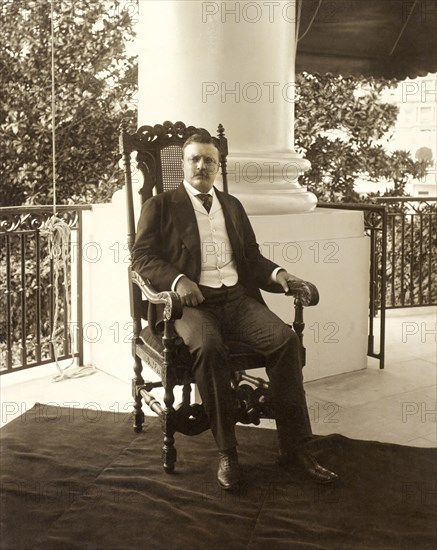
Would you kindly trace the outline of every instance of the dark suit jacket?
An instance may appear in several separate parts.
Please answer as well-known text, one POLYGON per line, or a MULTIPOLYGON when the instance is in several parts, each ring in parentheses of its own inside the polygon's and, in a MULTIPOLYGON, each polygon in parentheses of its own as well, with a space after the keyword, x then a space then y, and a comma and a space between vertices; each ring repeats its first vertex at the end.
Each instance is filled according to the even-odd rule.
MULTIPOLYGON (((201 257, 200 238, 194 209, 182 182, 177 189, 160 194, 151 198, 144 203, 138 225, 135 242, 132 252, 132 268, 144 278, 148 279, 157 291, 170 290, 173 282, 178 275, 182 273, 197 283, 199 282, 201 266, 201 257)), ((277 265, 261 255, 251 224, 243 207, 235 197, 215 189, 215 193, 222 206, 227 230, 236 261, 239 283, 245 286, 252 296, 262 301, 259 288, 268 288, 271 274, 277 265)))

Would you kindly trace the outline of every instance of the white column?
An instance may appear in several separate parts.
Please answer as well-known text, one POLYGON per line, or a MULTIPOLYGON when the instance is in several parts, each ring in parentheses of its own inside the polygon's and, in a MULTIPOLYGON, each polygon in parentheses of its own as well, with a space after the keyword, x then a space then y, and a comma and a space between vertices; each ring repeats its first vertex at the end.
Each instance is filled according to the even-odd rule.
POLYGON ((230 192, 240 197, 250 214, 308 212, 316 208, 316 197, 298 184, 297 177, 311 166, 293 149, 295 29, 295 2, 234 1, 208 2, 193 0, 149 0, 140 2, 139 40, 139 124, 151 124, 181 120, 187 124, 203 127, 214 133, 218 123, 223 123, 230 145, 228 164, 230 192))

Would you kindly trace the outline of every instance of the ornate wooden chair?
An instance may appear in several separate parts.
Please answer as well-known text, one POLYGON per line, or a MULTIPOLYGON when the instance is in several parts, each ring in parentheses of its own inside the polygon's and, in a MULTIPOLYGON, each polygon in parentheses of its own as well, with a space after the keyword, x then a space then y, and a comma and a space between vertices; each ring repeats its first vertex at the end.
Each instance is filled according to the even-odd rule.
MULTIPOLYGON (((144 420, 142 400, 161 418, 164 438, 162 453, 165 472, 173 472, 176 460, 176 453, 174 435, 178 432, 188 435, 196 435, 209 428, 208 420, 202 405, 198 403, 191 403, 191 387, 194 382, 191 372, 191 360, 189 352, 175 330, 174 323, 182 314, 182 307, 178 295, 174 292, 156 292, 148 281, 142 279, 136 272, 129 268, 130 303, 133 326, 132 352, 134 360, 134 377, 132 383, 132 392, 135 403, 134 430, 140 433, 144 420), (160 377, 158 382, 145 381, 143 377, 143 361, 160 377), (164 306, 164 320, 162 333, 155 328, 157 305, 164 306), (164 404, 160 403, 152 393, 153 388, 164 387, 164 404), (178 385, 182 386, 182 402, 175 406, 174 388, 178 385)), ((132 182, 131 153, 136 152, 136 162, 144 180, 140 193, 141 204, 154 194, 176 188, 183 179, 181 164, 183 143, 191 134, 207 131, 180 123, 165 122, 154 126, 142 126, 134 134, 127 133, 126 125, 122 125, 120 137, 120 151, 123 161, 127 201, 128 243, 130 251, 135 241, 135 226, 132 182)), ((240 343, 229 343, 232 367, 234 372, 232 386, 235 393, 236 422, 259 424, 261 418, 274 418, 269 395, 269 384, 266 380, 246 374, 247 370, 265 366, 263 357, 252 352, 250 348, 240 343)), ((303 345, 303 306, 318 304, 318 292, 314 285, 307 283, 311 290, 311 297, 304 303, 303 295, 298 287, 291 293, 294 297, 295 316, 293 327, 300 339, 302 347, 302 364, 305 364, 305 349, 303 345)), ((223 189, 227 193, 226 159, 228 152, 228 145, 223 126, 219 124, 217 138, 213 137, 221 151, 220 160, 223 189)), ((264 290, 283 293, 281 285, 271 284, 264 290)))

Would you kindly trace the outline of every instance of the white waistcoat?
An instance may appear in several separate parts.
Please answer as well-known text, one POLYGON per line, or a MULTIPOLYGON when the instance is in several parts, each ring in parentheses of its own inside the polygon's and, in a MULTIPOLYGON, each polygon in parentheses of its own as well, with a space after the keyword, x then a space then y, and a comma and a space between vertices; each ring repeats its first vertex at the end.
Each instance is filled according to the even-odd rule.
POLYGON ((216 195, 214 196, 211 209, 209 213, 206 211, 201 201, 189 193, 194 209, 199 230, 201 246, 201 273, 199 283, 201 285, 218 288, 222 285, 231 286, 237 284, 238 280, 237 270, 232 248, 226 228, 224 215, 222 207, 216 195))

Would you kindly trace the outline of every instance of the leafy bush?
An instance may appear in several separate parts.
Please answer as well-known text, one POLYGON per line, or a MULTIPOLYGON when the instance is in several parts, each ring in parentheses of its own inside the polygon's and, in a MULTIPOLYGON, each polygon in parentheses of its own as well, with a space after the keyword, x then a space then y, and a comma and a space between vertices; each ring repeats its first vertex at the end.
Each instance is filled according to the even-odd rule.
MULTIPOLYGON (((381 193, 373 192, 361 197, 355 190, 355 183, 358 178, 374 181, 386 181, 394 186, 382 196, 402 197, 406 195, 405 186, 410 178, 420 178, 424 176, 430 161, 414 160, 408 152, 399 150, 390 153, 382 146, 380 140, 391 131, 396 121, 398 107, 381 101, 382 91, 398 84, 392 80, 324 75, 312 75, 304 73, 297 76, 298 102, 296 106, 295 129, 297 147, 312 164, 311 169, 300 179, 321 201, 341 203, 354 202, 374 203, 381 193)), ((404 305, 419 305, 437 302, 437 281, 431 275, 437 271, 436 236, 436 207, 431 205, 420 207, 427 221, 420 226, 418 218, 409 216, 406 205, 396 204, 388 207, 390 224, 387 239, 387 281, 386 302, 389 307, 398 307, 404 305), (402 231, 408 236, 402 243, 402 231)), ((375 242, 375 251, 377 262, 381 267, 382 243, 379 232, 375 242)), ((380 289, 382 273, 378 271, 378 278, 377 307, 380 307, 380 289)))
POLYGON ((389 194, 400 196, 405 194, 404 188, 410 177, 419 178, 425 174, 428 163, 424 161, 415 161, 407 151, 388 152, 379 141, 394 127, 399 109, 394 105, 382 102, 381 95, 383 91, 396 85, 397 81, 378 78, 350 77, 301 73, 297 75, 297 97, 295 121, 295 135, 296 147, 311 163, 311 169, 301 177, 301 183, 306 185, 321 201, 336 202, 361 202, 365 199, 354 190, 356 179, 362 178, 372 181, 383 180, 394 183, 394 190, 389 194))
MULTIPOLYGON (((137 66, 135 58, 126 54, 126 45, 133 37, 132 16, 125 2, 116 0, 105 2, 90 0, 76 0, 72 2, 54 2, 56 137, 57 177, 57 203, 79 203, 108 201, 115 190, 122 185, 114 155, 117 148, 117 129, 122 118, 136 119, 137 66)), ((0 206, 28 204, 50 204, 53 200, 52 183, 51 56, 50 31, 51 17, 50 8, 52 3, 38 0, 16 0, 2 3, 0 7, 2 30, 0 37, 0 72, 2 80, 2 93, 0 97, 0 190, 0 206)))
MULTIPOLYGON (((1 3, 0 68, 2 91, 0 97, 0 206, 19 206, 25 204, 49 204, 53 202, 52 182, 51 55, 50 32, 52 3, 54 8, 56 132, 56 203, 70 204, 108 201, 122 183, 115 155, 118 147, 118 129, 121 119, 136 120, 137 65, 134 57, 127 54, 126 45, 134 36, 132 21, 134 2, 82 0, 71 2, 44 2, 40 0, 15 0, 1 3)), ((21 236, 11 236, 10 277, 11 294, 10 327, 3 321, 0 327, 0 353, 3 362, 6 355, 7 329, 12 334, 12 364, 21 363, 22 315, 25 319, 26 356, 29 362, 35 361, 36 338, 37 284, 35 238, 25 237, 25 279, 21 275, 21 236), (26 296, 26 311, 22 305, 23 291, 26 296)), ((51 280, 49 259, 43 239, 39 269, 41 297, 41 344, 43 357, 49 357, 51 280)), ((0 291, 6 311, 6 236, 0 232, 0 291)), ((63 317, 63 303, 60 303, 60 325, 63 317)))

